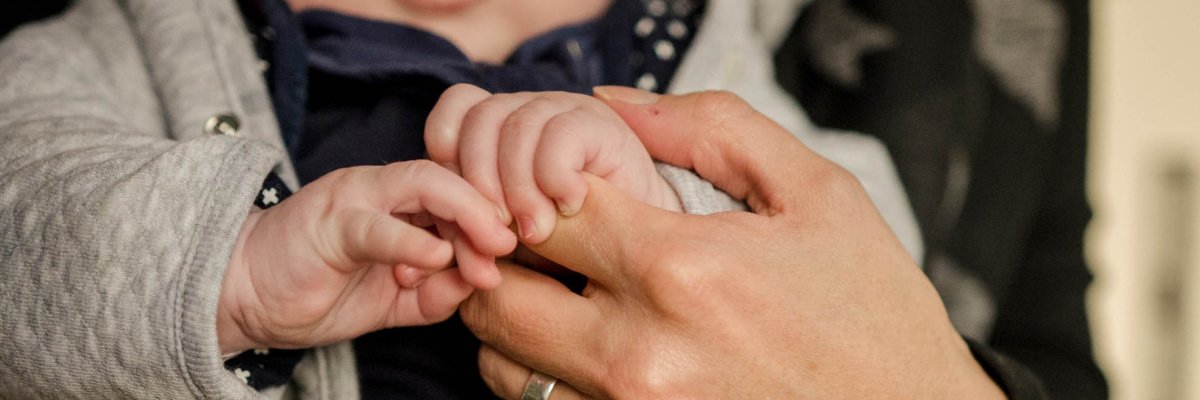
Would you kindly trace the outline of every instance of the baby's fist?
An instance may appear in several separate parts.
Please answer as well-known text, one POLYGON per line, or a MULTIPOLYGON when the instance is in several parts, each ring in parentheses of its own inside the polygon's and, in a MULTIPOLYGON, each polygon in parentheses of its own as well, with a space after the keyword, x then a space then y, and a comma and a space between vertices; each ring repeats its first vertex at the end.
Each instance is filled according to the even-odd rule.
POLYGON ((679 211, 681 207, 675 192, 658 173, 644 146, 619 116, 602 102, 589 96, 562 92, 530 92, 494 95, 471 85, 456 85, 445 92, 431 113, 426 125, 425 138, 430 158, 438 163, 459 171, 466 180, 507 213, 506 222, 515 220, 521 237, 526 242, 539 243, 552 233, 558 213, 569 216, 580 210, 587 193, 585 172, 603 178, 637 199, 662 208, 679 211))

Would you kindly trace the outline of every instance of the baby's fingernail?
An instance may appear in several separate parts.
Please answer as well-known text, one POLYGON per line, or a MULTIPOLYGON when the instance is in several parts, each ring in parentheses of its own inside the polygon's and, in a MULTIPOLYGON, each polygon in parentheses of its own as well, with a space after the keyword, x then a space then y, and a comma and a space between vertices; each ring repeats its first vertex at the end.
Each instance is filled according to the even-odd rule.
POLYGON ((566 216, 572 216, 576 214, 578 210, 570 206, 567 202, 560 200, 554 200, 561 215, 566 216))
POLYGON ((403 276, 403 280, 402 285, 410 288, 414 288, 418 286, 421 282, 421 272, 414 268, 410 267, 403 267, 404 269, 401 273, 403 276))
POLYGON ((538 232, 536 224, 533 218, 528 216, 523 216, 518 218, 518 229, 522 238, 528 240, 536 236, 538 232))
POLYGON ((514 235, 510 228, 502 223, 495 226, 496 232, 500 237, 506 238, 514 235))
POLYGON ((508 213, 504 208, 497 206, 496 209, 498 218, 499 218, 502 224, 507 224, 510 219, 508 213))

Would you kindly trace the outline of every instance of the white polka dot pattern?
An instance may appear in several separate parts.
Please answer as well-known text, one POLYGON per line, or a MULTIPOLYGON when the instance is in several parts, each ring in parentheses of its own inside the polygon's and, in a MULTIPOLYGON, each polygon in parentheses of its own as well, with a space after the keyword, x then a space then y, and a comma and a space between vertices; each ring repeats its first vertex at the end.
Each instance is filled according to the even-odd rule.
POLYGON ((629 65, 636 69, 633 85, 641 89, 651 91, 665 91, 682 55, 690 44, 695 27, 703 10, 703 2, 691 0, 641 0, 645 8, 645 15, 636 21, 633 26, 635 46, 628 59, 629 65))

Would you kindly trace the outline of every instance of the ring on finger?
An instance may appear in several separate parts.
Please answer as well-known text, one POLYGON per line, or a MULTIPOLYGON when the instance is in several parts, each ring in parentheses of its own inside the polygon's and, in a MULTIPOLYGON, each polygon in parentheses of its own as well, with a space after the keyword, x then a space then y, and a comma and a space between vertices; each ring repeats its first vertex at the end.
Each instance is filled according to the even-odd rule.
POLYGON ((555 378, 536 371, 533 371, 527 381, 520 400, 548 400, 558 380, 555 378))

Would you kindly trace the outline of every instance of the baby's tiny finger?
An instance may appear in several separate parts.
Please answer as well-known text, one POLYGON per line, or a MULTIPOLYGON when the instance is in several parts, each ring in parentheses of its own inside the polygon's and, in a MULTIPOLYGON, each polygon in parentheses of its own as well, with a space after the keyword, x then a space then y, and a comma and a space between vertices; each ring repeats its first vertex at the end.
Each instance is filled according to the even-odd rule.
POLYGON ((474 287, 481 289, 491 289, 499 285, 501 278, 494 258, 481 254, 467 237, 461 235, 457 225, 448 221, 438 220, 436 224, 443 238, 450 240, 454 248, 455 261, 465 280, 474 287))
POLYGON ((395 305, 387 323, 388 327, 404 326, 425 325, 443 321, 449 318, 457 309, 460 303, 475 290, 464 281, 456 269, 447 269, 435 273, 414 289, 402 290, 397 294, 395 305))
POLYGON ((426 122, 424 135, 428 154, 431 160, 443 165, 457 165, 460 133, 463 121, 468 111, 477 104, 491 96, 489 92, 468 84, 459 84, 451 87, 444 92, 430 113, 426 122))
POLYGON ((525 93, 494 95, 472 107, 463 119, 458 147, 458 157, 462 177, 499 208, 503 222, 507 224, 511 221, 508 204, 505 200, 498 169, 500 133, 507 117, 529 100, 530 94, 525 93))
POLYGON ((495 205, 461 177, 426 160, 392 164, 380 170, 376 187, 380 187, 381 207, 387 207, 392 213, 412 213, 427 212, 436 219, 452 222, 457 226, 458 230, 471 238, 476 247, 490 254, 499 255, 511 252, 516 243, 516 237, 497 216, 495 205))
POLYGON ((394 276, 398 285, 405 288, 416 288, 430 275, 431 275, 439 270, 432 270, 416 268, 406 265, 398 265, 393 268, 394 276))
POLYGON ((455 268, 438 272, 428 278, 418 289, 419 308, 429 324, 446 320, 457 311, 459 306, 475 289, 467 283, 455 268))
POLYGON ((498 169, 506 201, 516 221, 521 238, 529 243, 539 243, 549 237, 557 221, 557 208, 539 186, 535 178, 534 162, 539 144, 553 123, 569 115, 576 105, 565 96, 546 95, 529 102, 508 116, 502 129, 498 146, 500 154, 498 169))
POLYGON ((501 284, 501 275, 495 263, 495 258, 481 254, 475 249, 467 237, 461 236, 453 241, 456 264, 464 280, 474 287, 483 290, 493 289, 501 284))
POLYGON ((588 151, 582 141, 563 134, 553 133, 547 135, 539 145, 533 168, 536 181, 545 195, 553 199, 560 214, 567 216, 575 215, 582 207, 588 189, 587 182, 582 175, 588 158, 588 151))
POLYGON ((399 265, 403 264, 426 269, 439 269, 447 266, 452 256, 452 249, 448 242, 423 229, 408 224, 390 215, 363 210, 352 210, 342 214, 340 223, 341 247, 350 262, 336 264, 348 266, 357 266, 375 264, 399 265))

